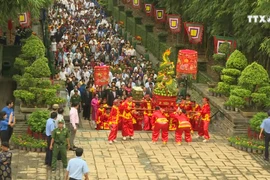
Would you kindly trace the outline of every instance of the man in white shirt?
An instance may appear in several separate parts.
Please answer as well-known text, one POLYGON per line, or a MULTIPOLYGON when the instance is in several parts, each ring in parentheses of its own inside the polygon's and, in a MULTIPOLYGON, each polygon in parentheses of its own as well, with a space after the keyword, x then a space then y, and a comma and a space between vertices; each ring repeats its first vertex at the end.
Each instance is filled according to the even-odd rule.
POLYGON ((64 67, 63 67, 60 72, 59 74, 60 78, 60 80, 66 81, 66 78, 67 74, 64 67))
POLYGON ((89 80, 90 74, 86 66, 85 68, 84 66, 83 77, 85 81, 85 84, 87 84, 89 80))
POLYGON ((80 91, 78 91, 78 87, 79 86, 74 86, 74 88, 70 93, 70 97, 72 97, 75 93, 76 89, 78 92, 78 95, 81 96, 80 91))
POLYGON ((79 68, 75 68, 74 70, 74 74, 75 76, 78 80, 79 82, 81 79, 81 70, 79 68))
POLYGON ((69 115, 70 115, 70 129, 71 133, 70 138, 70 148, 71 146, 70 150, 75 150, 73 149, 77 148, 74 144, 74 140, 76 135, 77 129, 79 122, 79 118, 78 111, 79 105, 77 104, 72 104, 72 107, 71 107, 69 115))

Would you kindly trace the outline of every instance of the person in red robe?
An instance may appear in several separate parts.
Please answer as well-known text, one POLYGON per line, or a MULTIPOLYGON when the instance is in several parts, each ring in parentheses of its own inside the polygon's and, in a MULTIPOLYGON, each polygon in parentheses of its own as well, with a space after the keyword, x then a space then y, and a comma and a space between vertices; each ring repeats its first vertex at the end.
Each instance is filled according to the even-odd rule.
POLYGON ((186 97, 185 101, 184 108, 180 108, 183 109, 187 110, 186 111, 186 112, 190 112, 192 109, 191 98, 190 94, 187 94, 186 97))
POLYGON ((107 106, 106 105, 105 110, 102 116, 101 115, 101 119, 100 128, 104 130, 108 130, 110 129, 109 126, 110 109, 110 108, 111 107, 107 106))
POLYGON ((201 109, 201 115, 199 125, 198 138, 203 137, 204 137, 203 143, 204 142, 208 142, 210 138, 208 128, 209 130, 210 119, 211 115, 210 117, 211 110, 210 109, 209 99, 205 97, 204 99, 203 97, 203 105, 201 109))
POLYGON ((168 134, 169 124, 168 120, 164 114, 164 109, 163 109, 158 106, 154 109, 157 110, 153 113, 151 121, 152 121, 152 143, 155 144, 158 140, 160 132, 161 130, 162 132, 162 137, 163 145, 166 145, 168 140, 168 134))
POLYGON ((192 109, 190 113, 189 112, 190 120, 192 127, 193 131, 198 131, 199 122, 201 113, 201 106, 197 103, 195 102, 197 101, 191 101, 192 109))
POLYGON ((117 100, 114 100, 114 104, 111 110, 109 119, 110 133, 108 137, 109 144, 115 143, 117 142, 116 138, 117 138, 118 127, 120 111, 119 108, 119 100, 115 99, 117 100))
POLYGON ((149 94, 146 94, 143 100, 142 99, 141 107, 145 109, 144 114, 144 125, 143 129, 146 131, 151 130, 151 125, 152 127, 151 123, 152 111, 153 106, 152 99, 151 99, 149 94))
POLYGON ((123 140, 126 140, 128 136, 132 140, 134 140, 134 129, 133 124, 137 123, 136 122, 133 116, 136 112, 135 109, 135 103, 131 102, 133 101, 133 99, 130 93, 126 100, 122 103, 121 108, 123 109, 122 120, 122 132, 123 140))
POLYGON ((189 121, 188 117, 186 115, 186 111, 184 109, 182 110, 179 108, 177 111, 170 114, 170 117, 172 117, 176 123, 177 127, 175 133, 175 140, 178 145, 181 145, 182 141, 182 135, 184 132, 185 136, 185 140, 188 144, 192 141, 192 137, 191 135, 193 132, 191 124, 189 121))
POLYGON ((102 118, 105 112, 105 108, 109 106, 106 104, 101 104, 98 109, 97 111, 96 122, 97 125, 96 128, 98 130, 102 129, 102 118))

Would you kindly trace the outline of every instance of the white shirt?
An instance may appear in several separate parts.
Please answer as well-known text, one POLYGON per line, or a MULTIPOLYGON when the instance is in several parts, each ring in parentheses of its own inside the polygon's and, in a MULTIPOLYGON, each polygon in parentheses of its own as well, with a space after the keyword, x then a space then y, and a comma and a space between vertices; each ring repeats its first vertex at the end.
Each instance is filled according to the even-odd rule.
POLYGON ((70 113, 70 122, 75 130, 76 129, 77 129, 76 123, 77 125, 79 122, 78 110, 74 107, 71 107, 70 111, 69 115, 70 113))
POLYGON ((66 75, 67 75, 66 71, 62 72, 64 71, 60 71, 59 76, 60 76, 60 80, 66 81, 66 75))
MULTIPOLYGON (((55 127, 58 128, 58 121, 60 120, 64 120, 64 116, 62 114, 58 114, 56 119, 55 122, 55 127)), ((65 128, 66 127, 65 122, 63 126, 65 128)))
MULTIPOLYGON (((73 89, 70 93, 70 97, 72 97, 75 93, 73 89)), ((78 95, 81 96, 79 89, 78 91, 78 95)))
POLYGON ((52 42, 51 45, 51 50, 54 52, 58 51, 57 50, 57 43, 56 42, 52 42))

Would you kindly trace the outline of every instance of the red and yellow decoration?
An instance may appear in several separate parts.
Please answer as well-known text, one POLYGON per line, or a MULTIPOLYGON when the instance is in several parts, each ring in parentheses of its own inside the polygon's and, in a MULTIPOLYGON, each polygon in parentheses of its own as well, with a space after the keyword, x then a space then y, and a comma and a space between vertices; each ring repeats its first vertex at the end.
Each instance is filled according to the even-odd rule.
POLYGON ((19 22, 22 28, 29 27, 31 24, 31 17, 29 12, 26 12, 19 15, 19 22))
POLYGON ((234 38, 230 37, 218 36, 214 36, 214 47, 215 53, 219 53, 219 48, 221 44, 226 42, 230 44, 232 49, 232 51, 236 49, 237 45, 236 40, 234 38))
POLYGON ((142 8, 141 7, 141 0, 133 0, 133 8, 138 9, 142 8))
POLYGON ((181 29, 181 19, 179 15, 167 15, 167 18, 171 32, 174 33, 180 33, 181 29))
POLYGON ((153 14, 153 4, 144 4, 145 10, 146 15, 148 16, 152 16, 153 14))
POLYGON ((108 85, 109 83, 109 70, 110 70, 109 66, 95 66, 94 69, 94 73, 95 85, 108 85))
POLYGON ((154 12, 155 14, 155 19, 156 21, 161 23, 166 21, 166 17, 165 10, 164 8, 155 8, 154 12))
POLYGON ((185 50, 179 50, 178 57, 177 67, 176 69, 178 76, 181 76, 181 74, 193 74, 195 78, 197 73, 197 67, 198 55, 197 51, 187 49, 185 50))
POLYGON ((185 29, 189 39, 190 43, 195 44, 202 43, 202 39, 203 31, 204 28, 202 24, 196 23, 185 22, 184 25, 185 29))

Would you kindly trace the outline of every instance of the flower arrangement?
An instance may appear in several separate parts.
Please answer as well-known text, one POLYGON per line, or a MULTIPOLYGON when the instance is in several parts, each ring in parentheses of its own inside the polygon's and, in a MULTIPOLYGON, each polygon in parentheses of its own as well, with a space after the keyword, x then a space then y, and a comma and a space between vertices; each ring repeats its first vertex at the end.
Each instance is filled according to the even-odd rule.
POLYGON ((138 41, 142 41, 142 37, 141 36, 137 36, 134 38, 138 41))
POLYGON ((239 149, 241 149, 250 152, 262 153, 265 147, 264 146, 264 142, 260 140, 250 139, 246 136, 231 136, 233 137, 229 137, 228 140, 229 144, 239 149))
POLYGON ((27 149, 28 150, 40 152, 42 148, 44 150, 42 151, 46 151, 44 149, 46 148, 47 144, 48 143, 44 140, 39 140, 34 138, 30 136, 25 134, 21 135, 13 134, 11 138, 11 140, 15 145, 15 147, 23 149, 27 149))

